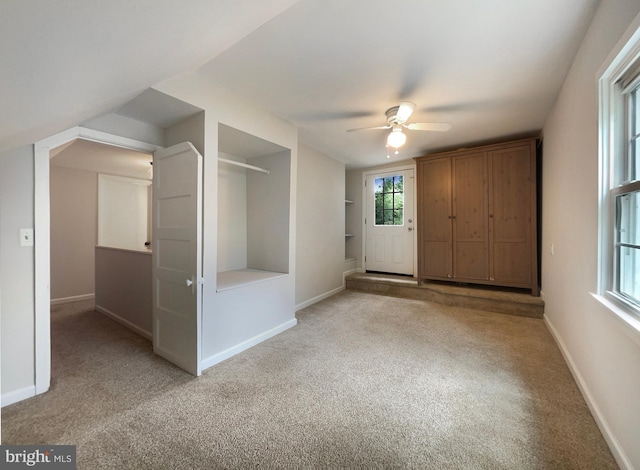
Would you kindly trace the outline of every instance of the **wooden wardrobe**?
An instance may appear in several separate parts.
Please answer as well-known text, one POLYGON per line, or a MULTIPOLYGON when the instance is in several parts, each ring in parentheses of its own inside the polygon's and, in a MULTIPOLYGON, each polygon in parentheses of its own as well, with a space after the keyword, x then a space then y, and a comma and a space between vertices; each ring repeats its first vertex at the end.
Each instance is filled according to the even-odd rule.
POLYGON ((421 281, 426 279, 473 283, 530 289, 533 296, 539 295, 537 249, 536 138, 479 147, 462 149, 415 158, 417 165, 418 277, 421 281))

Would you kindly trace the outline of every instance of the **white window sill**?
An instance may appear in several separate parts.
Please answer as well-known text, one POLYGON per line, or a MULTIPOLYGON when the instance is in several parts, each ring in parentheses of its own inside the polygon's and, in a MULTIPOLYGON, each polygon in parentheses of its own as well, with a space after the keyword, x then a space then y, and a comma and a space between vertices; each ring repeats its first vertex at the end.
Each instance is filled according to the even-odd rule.
POLYGON ((611 313, 614 318, 616 318, 618 325, 624 333, 638 345, 640 346, 640 319, 635 315, 629 312, 611 300, 599 294, 591 293, 591 294, 600 304, 604 306, 607 311, 611 313))

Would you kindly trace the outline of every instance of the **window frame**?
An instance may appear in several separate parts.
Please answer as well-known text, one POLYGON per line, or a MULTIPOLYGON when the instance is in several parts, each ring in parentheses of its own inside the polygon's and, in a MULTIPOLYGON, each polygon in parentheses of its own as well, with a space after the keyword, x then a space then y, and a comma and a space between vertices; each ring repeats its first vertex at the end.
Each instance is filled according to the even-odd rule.
POLYGON ((636 330, 640 331, 640 305, 618 292, 619 280, 616 244, 617 240, 616 227, 616 196, 640 190, 640 180, 620 182, 620 175, 626 172, 629 155, 629 128, 630 114, 633 110, 628 107, 628 97, 636 87, 640 86, 640 28, 637 28, 600 76, 598 81, 599 133, 599 228, 598 255, 598 288, 597 297, 628 324, 633 325, 636 330))

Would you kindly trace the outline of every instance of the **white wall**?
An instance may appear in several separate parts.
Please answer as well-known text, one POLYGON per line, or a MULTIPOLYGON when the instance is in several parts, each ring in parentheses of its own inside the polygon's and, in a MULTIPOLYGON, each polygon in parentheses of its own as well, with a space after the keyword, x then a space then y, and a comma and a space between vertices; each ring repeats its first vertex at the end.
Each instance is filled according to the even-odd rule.
POLYGON ((152 267, 151 252, 135 251, 101 247, 95 247, 95 255, 96 273, 95 271, 96 295, 95 300, 96 310, 110 317, 147 338, 152 339, 152 267))
POLYGON ((19 228, 34 228, 34 163, 32 146, 26 146, 0 154, 0 285, 2 289, 0 310, 2 399, 3 403, 31 396, 35 392, 34 377, 34 248, 19 246, 19 228))
MULTIPOLYGON (((229 164, 221 163, 217 172, 219 176, 218 185, 218 263, 218 272, 247 268, 247 170, 243 168, 229 164)), ((225 153, 219 151, 219 157, 245 163, 245 159, 225 153)))
POLYGON ((247 177, 247 268, 284 273, 289 273, 289 235, 291 231, 290 220, 290 200, 293 196, 290 190, 291 174, 291 162, 289 150, 275 154, 252 158, 246 161, 250 164, 270 171, 269 175, 255 171, 248 171, 247 177))
POLYGON ((638 401, 640 390, 640 337, 627 329, 589 294, 597 290, 598 216, 598 119, 597 72, 639 10, 640 4, 637 0, 608 0, 601 4, 587 33, 553 109, 545 123, 543 135, 542 289, 545 300, 545 317, 561 346, 587 399, 595 413, 620 465, 629 468, 640 468, 640 408, 638 401), (553 243, 554 255, 549 252, 553 243))
POLYGON ((139 121, 120 115, 111 113, 96 117, 82 124, 83 127, 104 132, 115 135, 153 144, 160 146, 165 146, 165 130, 157 126, 139 121))
POLYGON ((191 142, 201 155, 204 155, 205 150, 204 145, 204 139, 205 113, 201 112, 191 117, 179 122, 172 126, 165 129, 165 143, 166 147, 172 146, 185 141, 191 142))
POLYGON ((298 188, 296 272, 296 305, 300 306, 306 302, 342 288, 343 283, 345 230, 345 165, 304 145, 300 145, 298 159, 298 188))
POLYGON ((133 250, 147 250, 145 243, 150 242, 149 229, 149 221, 150 213, 149 206, 151 181, 125 177, 99 174, 98 179, 98 245, 103 246, 133 250))
POLYGON ((55 166, 50 167, 51 269, 51 300, 95 294, 94 274, 94 250, 97 239, 97 174, 93 172, 55 166))

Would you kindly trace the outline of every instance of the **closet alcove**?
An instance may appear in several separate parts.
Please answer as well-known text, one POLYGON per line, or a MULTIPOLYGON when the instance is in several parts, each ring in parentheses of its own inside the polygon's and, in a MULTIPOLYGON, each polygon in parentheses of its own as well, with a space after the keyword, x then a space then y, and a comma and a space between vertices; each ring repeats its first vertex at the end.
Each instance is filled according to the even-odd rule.
POLYGON ((216 291, 220 292, 272 279, 289 274, 291 150, 223 124, 219 122, 218 129, 218 226, 217 249, 217 280, 216 291))

